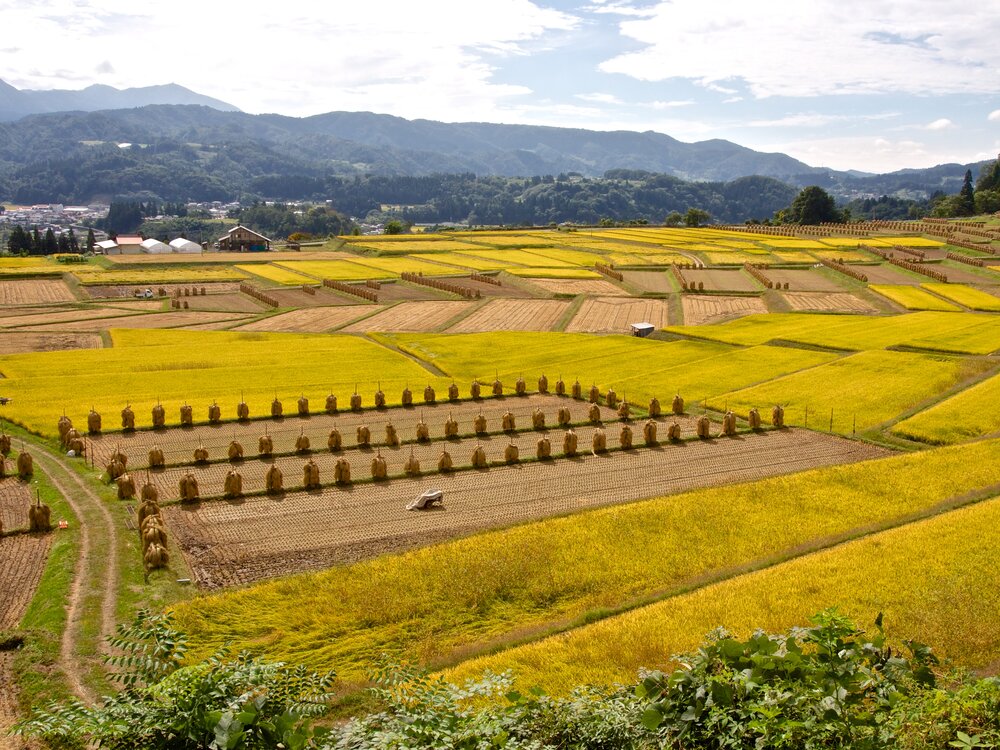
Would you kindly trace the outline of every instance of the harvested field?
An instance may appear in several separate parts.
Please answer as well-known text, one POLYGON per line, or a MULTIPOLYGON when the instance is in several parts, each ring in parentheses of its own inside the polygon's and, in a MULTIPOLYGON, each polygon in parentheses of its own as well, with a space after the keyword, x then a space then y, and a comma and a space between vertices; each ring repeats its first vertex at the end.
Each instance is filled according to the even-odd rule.
POLYGON ((549 293, 567 295, 622 296, 628 296, 628 292, 609 281, 602 279, 553 279, 526 277, 525 280, 549 293))
POLYGON ((122 318, 137 315, 134 311, 110 307, 99 307, 94 306, 83 308, 64 308, 58 311, 49 311, 37 314, 27 315, 23 314, 0 318, 0 328, 19 328, 32 325, 43 325, 51 323, 65 323, 73 321, 83 321, 98 318, 122 318))
POLYGON ((479 332, 507 330, 546 331, 552 330, 570 305, 570 301, 556 300, 519 300, 497 299, 489 302, 449 329, 448 333, 479 332))
POLYGON ((682 306, 686 325, 702 325, 712 323, 717 323, 753 314, 767 313, 767 308, 763 300, 757 297, 734 297, 682 294, 682 306))
POLYGON ((6 354, 92 348, 101 348, 103 343, 100 335, 91 333, 38 333, 11 331, 6 331, 0 338, 0 354, 6 354))
POLYGON ((766 277, 775 283, 783 285, 787 283, 789 291, 808 292, 843 292, 844 288, 831 279, 819 272, 807 269, 796 270, 770 268, 763 271, 766 277))
POLYGON ((67 286, 62 280, 48 279, 25 279, 23 280, 0 280, 0 305, 28 305, 75 301, 75 297, 67 286))
POLYGON ((930 265, 931 269, 945 275, 949 283, 964 283, 976 285, 1000 284, 1000 278, 991 279, 964 268, 954 266, 941 263, 930 265))
POLYGON ((454 295, 425 286, 406 282, 401 281, 382 282, 380 287, 377 291, 379 303, 388 303, 403 301, 424 300, 455 299, 454 295))
MULTIPOLYGON (((208 450, 210 459, 224 458, 231 439, 236 439, 243 445, 246 457, 256 456, 257 439, 266 432, 272 438, 275 453, 292 452, 299 434, 307 436, 316 452, 327 453, 327 439, 330 431, 335 428, 342 432, 344 449, 356 446, 356 428, 365 424, 371 429, 373 444, 384 442, 384 423, 391 421, 402 440, 414 440, 417 423, 422 419, 428 424, 431 439, 444 438, 444 423, 451 415, 459 424, 460 435, 472 433, 474 416, 483 413, 490 431, 499 431, 502 414, 509 410, 514 416, 519 427, 530 427, 532 411, 537 408, 545 412, 548 425, 554 425, 558 408, 569 407, 573 422, 586 422, 589 404, 564 397, 534 394, 526 397, 507 397, 449 402, 442 400, 434 405, 420 404, 411 408, 371 409, 358 413, 343 410, 335 415, 319 413, 303 418, 292 416, 278 420, 273 419, 169 429, 164 431, 141 430, 131 434, 107 433, 88 438, 98 465, 105 466, 114 451, 121 450, 128 458, 127 466, 130 470, 146 468, 149 448, 156 444, 163 450, 167 464, 190 462, 194 448, 200 443, 208 450)), ((617 419, 614 411, 601 406, 602 418, 608 422, 617 419)), ((686 434, 694 434, 694 428, 681 424, 686 434)), ((468 396, 468 383, 461 386, 463 398, 468 396)), ((341 404, 346 403, 348 396, 341 393, 341 404)), ((110 415, 106 426, 113 426, 110 415)), ((415 401, 422 395, 415 392, 415 401)), ((195 415, 201 420, 206 415, 195 415)), ((447 394, 438 394, 443 400, 447 394)))
POLYGON ((869 283, 887 285, 918 285, 929 280, 929 277, 913 274, 891 264, 885 263, 877 266, 868 265, 855 269, 867 276, 869 283))
POLYGON ((207 295, 226 293, 239 293, 240 282, 230 281, 232 282, 216 282, 201 284, 164 284, 142 285, 106 285, 81 287, 88 296, 93 299, 115 299, 122 298, 133 301, 135 289, 152 288, 155 294, 162 288, 166 293, 166 297, 172 297, 177 289, 181 289, 181 295, 187 289, 195 288, 200 291, 204 287, 207 295))
POLYGON ((574 511, 736 481, 747 481, 823 466, 860 461, 885 455, 885 451, 865 444, 819 434, 789 430, 740 438, 709 441, 545 462, 364 485, 312 493, 291 493, 275 498, 256 497, 234 502, 217 501, 163 508, 174 538, 184 553, 196 581, 205 588, 219 588, 360 559, 417 546, 476 531, 574 511), (406 513, 405 502, 431 486, 444 490, 444 508, 438 512, 406 513))
POLYGON ((17 627, 33 595, 43 572, 50 543, 50 535, 21 533, 0 538, 0 630, 17 627))
POLYGON ((333 307, 320 307, 295 310, 255 321, 239 327, 239 331, 304 332, 324 332, 340 326, 372 311, 374 306, 359 304, 333 307))
POLYGON ((231 319, 222 320, 206 323, 184 325, 184 330, 197 331, 218 331, 227 330, 242 322, 250 320, 251 316, 242 316, 231 319))
POLYGON ((585 300, 576 315, 566 328, 567 332, 630 333, 630 323, 643 322, 650 322, 658 329, 669 324, 668 313, 669 303, 665 300, 639 300, 632 298, 599 298, 585 300))
POLYGON ((269 309, 249 296, 238 293, 225 293, 202 296, 183 298, 189 305, 189 309, 204 311, 241 312, 246 313, 260 313, 269 309))
POLYGON ((177 328, 187 326, 214 323, 230 322, 243 319, 244 315, 231 313, 184 311, 175 311, 140 315, 131 315, 125 318, 115 317, 46 324, 23 328, 23 330, 42 331, 101 331, 113 328, 135 328, 142 329, 165 328, 177 328))
POLYGON ((759 291, 760 287, 752 277, 740 270, 704 269, 685 269, 683 273, 688 282, 696 285, 703 284, 705 290, 716 291, 759 291))
POLYGON ((678 290, 666 271, 622 271, 625 283, 629 284, 639 289, 644 292, 663 293, 670 293, 678 290))
POLYGON ((534 295, 529 291, 519 285, 511 284, 508 280, 500 279, 501 285, 499 286, 475 280, 470 277, 458 277, 449 280, 455 283, 478 292, 483 297, 526 298, 530 298, 534 295))
POLYGON ((868 303, 849 293, 797 292, 790 291, 783 292, 783 296, 793 311, 847 312, 871 314, 877 313, 879 311, 868 303))
POLYGON ((303 291, 301 287, 295 288, 268 288, 266 294, 275 299, 280 307, 323 307, 337 305, 356 305, 363 301, 351 295, 338 293, 330 288, 321 286, 312 286, 316 293, 312 294, 303 291))
POLYGON ((348 326, 342 330, 349 333, 355 332, 362 333, 367 331, 420 332, 433 331, 447 323, 457 316, 475 307, 479 303, 460 301, 414 301, 400 303, 375 315, 348 326))
POLYGON ((120 309, 135 312, 143 312, 160 311, 166 309, 169 305, 167 298, 156 298, 158 299, 144 300, 125 299, 121 300, 110 300, 104 303, 106 308, 120 309))
MULTIPOLYGON (((5 531, 27 528, 28 524, 27 508, 33 500, 32 485, 24 483, 14 477, 9 476, 0 480, 0 520, 5 531)), ((4 620, 4 612, 2 606, 0 606, 0 623, 4 620)), ((8 469, 12 468, 12 461, 8 460, 8 469)), ((0 631, 6 626, 0 624, 0 631)), ((4 542, 0 541, 0 550, 4 542)), ((0 592, 4 591, 0 587, 0 592)))

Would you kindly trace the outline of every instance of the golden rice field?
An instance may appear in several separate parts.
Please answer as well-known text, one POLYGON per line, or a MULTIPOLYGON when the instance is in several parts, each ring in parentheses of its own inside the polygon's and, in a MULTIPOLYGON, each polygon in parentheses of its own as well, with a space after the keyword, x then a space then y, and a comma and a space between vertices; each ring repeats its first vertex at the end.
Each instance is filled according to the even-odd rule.
POLYGON ((603 278, 601 274, 590 269, 565 267, 561 268, 545 268, 541 267, 521 268, 507 267, 505 272, 518 277, 553 279, 599 279, 603 278))
POLYGON ((304 275, 310 277, 309 282, 313 283, 317 280, 328 279, 340 281, 361 281, 369 279, 383 279, 393 278, 399 275, 388 271, 380 270, 368 265, 362 265, 350 260, 315 260, 311 261, 288 261, 279 263, 275 265, 296 275, 304 275))
POLYGON ((422 274, 430 276, 438 276, 450 274, 459 274, 463 271, 457 268, 451 269, 436 263, 410 257, 377 257, 361 256, 351 261, 365 268, 370 268, 397 276, 406 273, 422 274))
POLYGON ((562 262, 585 267, 593 267, 596 262, 607 262, 603 256, 596 253, 573 249, 563 248, 538 248, 531 251, 534 254, 546 258, 562 262))
POLYGON ((553 268, 557 267, 572 268, 575 264, 545 257, 528 250, 493 250, 485 249, 474 251, 461 251, 461 255, 468 255, 473 257, 496 261, 513 266, 525 266, 530 267, 553 268))
POLYGON ((145 285, 175 283, 185 283, 192 284, 213 282, 242 281, 248 277, 241 266, 229 267, 221 266, 212 268, 191 268, 185 267, 138 270, 101 270, 73 268, 72 272, 81 285, 145 285))
POLYGON ((895 425, 892 429, 893 434, 931 444, 952 444, 1000 432, 1000 409, 996 408, 1000 400, 1000 375, 995 375, 895 425))
POLYGON ((445 264, 459 268, 483 271, 501 270, 508 265, 504 262, 477 257, 473 255, 462 255, 451 252, 444 252, 440 253, 416 253, 412 257, 417 259, 445 264))
POLYGON ((935 294, 974 310, 994 312, 1000 312, 1000 297, 972 287, 960 284, 940 283, 925 283, 920 286, 935 294))
POLYGON ((873 428, 908 410, 926 404, 960 383, 980 376, 993 365, 989 362, 944 355, 875 350, 857 353, 808 370, 798 372, 749 388, 709 398, 709 406, 717 410, 728 408, 744 416, 751 408, 777 404, 784 406, 786 424, 845 434, 873 428), (831 413, 833 425, 830 429, 831 413))
POLYGON ((1000 458, 1000 443, 995 441, 920 454, 899 456, 709 490, 701 490, 502 529, 406 553, 201 598, 174 608, 179 623, 191 637, 197 653, 208 654, 226 642, 262 651, 271 658, 338 670, 341 677, 355 683, 383 652, 429 664, 452 662, 500 643, 570 623, 579 623, 590 613, 619 609, 668 595, 713 578, 728 578, 745 566, 754 567, 930 511, 943 501, 987 487, 997 479, 990 465, 1000 458), (286 612, 297 611, 295 627, 289 629, 286 612), (796 523, 781 522, 794 515, 796 523))
POLYGON ((870 284, 868 288, 872 291, 910 310, 951 311, 959 312, 960 308, 921 288, 905 285, 888 285, 870 284))
MULTIPOLYGON (((250 277, 264 280, 282 285, 293 286, 300 286, 304 284, 312 284, 317 283, 315 279, 285 268, 278 264, 239 264, 235 267, 250 277)), ((334 264, 339 261, 330 261, 334 264)))
POLYGON ((487 671, 513 670, 519 687, 540 686, 552 693, 565 693, 578 684, 633 683, 640 668, 661 669, 670 667, 673 655, 695 649, 707 633, 721 626, 744 638, 759 628, 772 633, 807 624, 813 613, 832 606, 861 624, 869 625, 883 612, 888 634, 896 644, 911 637, 930 645, 939 656, 973 668, 992 665, 1000 648, 1000 569, 995 563, 995 550, 1000 541, 1000 499, 994 499, 737 577, 541 641, 467 662, 445 673, 446 678, 459 682, 487 671))
POLYGON ((384 236, 380 236, 376 239, 367 239, 356 237, 348 238, 348 244, 362 250, 376 250, 382 253, 394 254, 401 252, 412 253, 447 252, 474 249, 480 246, 468 242, 449 239, 430 239, 425 237, 417 238, 410 236, 401 235, 399 239, 388 239, 384 236))

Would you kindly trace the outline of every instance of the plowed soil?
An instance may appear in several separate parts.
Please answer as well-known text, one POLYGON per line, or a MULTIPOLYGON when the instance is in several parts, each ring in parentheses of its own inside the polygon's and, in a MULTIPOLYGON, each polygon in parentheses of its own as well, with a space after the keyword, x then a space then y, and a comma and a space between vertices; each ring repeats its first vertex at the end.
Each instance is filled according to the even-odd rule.
POLYGON ((645 292, 662 293, 669 293, 677 291, 666 271, 627 271, 622 271, 625 282, 645 292))
POLYGON ((74 301, 75 297, 67 286, 62 280, 42 279, 29 279, 27 280, 0 280, 0 305, 27 305, 74 301))
POLYGON ((609 281, 601 279, 559 279, 531 278, 525 277, 524 280, 552 294, 571 295, 627 296, 628 292, 609 281))
POLYGON ((793 311, 801 311, 844 312, 872 314, 878 311, 873 306, 849 293, 795 292, 783 292, 784 297, 793 311))
POLYGON ((346 327, 344 332, 380 332, 385 331, 408 332, 420 332, 433 331, 444 325, 457 316, 473 308, 479 303, 460 301, 416 301, 400 303, 384 311, 346 327))
POLYGON ((684 269, 682 273, 689 283, 703 284, 705 290, 716 291, 756 291, 761 288, 752 277, 740 270, 716 269, 684 269))
POLYGON ((0 338, 0 354, 65 350, 91 348, 101 348, 103 344, 100 335, 89 333, 54 333, 50 334, 13 331, 5 331, 0 338))
POLYGON ((119 298, 134 299, 135 289, 143 290, 150 287, 155 295, 163 288, 167 297, 173 297, 175 290, 180 289, 183 296, 184 290, 198 289, 199 295, 203 287, 208 295, 226 293, 238 293, 240 284, 237 280, 229 282, 212 282, 194 285, 190 284, 146 284, 89 286, 81 287, 89 297, 94 299, 119 298))
MULTIPOLYGON (((788 430, 749 436, 663 446, 564 459, 378 483, 307 493, 168 506, 163 511, 175 540, 183 551, 199 586, 219 588, 360 559, 422 545, 471 532, 579 510, 738 481, 748 481, 828 465, 858 461, 886 455, 883 450, 868 445, 811 432, 788 430), (429 488, 444 490, 443 508, 425 512, 408 512, 403 508, 408 501, 429 488)), ((356 467, 352 473, 364 477, 366 467, 356 467)), ((467 445, 452 454, 463 459, 467 445)), ((581 450, 589 446, 581 439, 581 450)))
POLYGON ((689 295, 682 295, 682 303, 684 315, 684 321, 686 325, 699 325, 724 321, 752 314, 767 313, 767 308, 763 301, 756 297, 737 297, 698 295, 689 295))
POLYGON ((234 313, 183 311, 156 313, 144 315, 133 315, 126 317, 104 318, 26 327, 22 330, 43 331, 100 331, 118 328, 150 329, 159 328, 178 328, 203 324, 229 323, 243 319, 245 315, 234 313))
POLYGON ((474 280, 470 277, 456 277, 449 280, 462 286, 479 292, 482 297, 528 298, 533 296, 531 292, 515 284, 510 283, 504 279, 500 279, 501 286, 494 285, 484 282, 474 280))
POLYGON ((271 309, 243 293, 224 293, 186 298, 182 301, 188 301, 189 309, 201 311, 212 311, 258 313, 271 309))
POLYGON ((300 309, 270 317, 240 326, 237 330, 244 331, 299 332, 324 332, 340 326, 372 311, 376 307, 369 305, 359 304, 333 307, 321 307, 300 309))
POLYGON ((31 315, 14 315, 0 318, 0 328, 36 326, 54 323, 65 323, 73 321, 83 321, 98 318, 123 317, 135 315, 135 311, 110 307, 96 307, 66 309, 54 312, 50 311, 31 315))
POLYGON ((556 300, 529 300, 497 299, 489 302, 450 328, 448 333, 502 331, 551 331, 570 305, 570 301, 556 300))
POLYGON ((338 293, 327 287, 313 287, 315 294, 309 294, 300 287, 274 288, 268 288, 265 293, 274 298, 278 302, 278 306, 284 308, 321 307, 337 305, 354 305, 359 303, 361 299, 347 294, 338 293))
POLYGON ((789 291, 824 292, 843 292, 843 287, 820 273, 806 269, 799 270, 781 269, 766 269, 762 272, 773 282, 783 286, 787 282, 789 291))
POLYGON ((622 298, 585 299, 576 315, 566 328, 567 332, 630 333, 630 323, 649 322, 657 328, 661 328, 669 324, 668 311, 669 303, 665 300, 622 298))

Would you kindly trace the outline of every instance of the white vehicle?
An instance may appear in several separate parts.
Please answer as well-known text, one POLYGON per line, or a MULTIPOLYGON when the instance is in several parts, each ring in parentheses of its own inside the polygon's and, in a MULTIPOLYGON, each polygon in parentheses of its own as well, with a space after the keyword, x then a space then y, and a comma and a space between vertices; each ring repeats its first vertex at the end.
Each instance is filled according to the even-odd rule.
POLYGON ((430 508, 435 504, 440 504, 443 499, 443 491, 436 489, 432 489, 424 492, 409 503, 406 507, 407 510, 425 510, 430 508))
POLYGON ((135 289, 134 295, 136 298, 147 299, 151 299, 155 296, 151 288, 147 288, 144 290, 135 289))

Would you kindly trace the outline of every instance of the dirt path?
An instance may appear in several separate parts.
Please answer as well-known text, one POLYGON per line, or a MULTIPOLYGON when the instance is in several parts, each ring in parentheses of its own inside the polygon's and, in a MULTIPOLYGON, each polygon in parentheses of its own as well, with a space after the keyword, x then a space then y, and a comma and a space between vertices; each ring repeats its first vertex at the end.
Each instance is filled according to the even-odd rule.
POLYGON ((99 617, 98 641, 93 650, 98 655, 106 650, 106 639, 114 633, 116 625, 118 536, 112 515, 102 500, 75 471, 66 467, 62 459, 36 443, 31 449, 35 460, 72 509, 80 526, 80 551, 67 601, 66 622, 61 643, 59 664, 73 693, 89 704, 96 698, 86 684, 85 675, 93 666, 94 657, 81 655, 79 645, 84 633, 85 619, 99 617))

